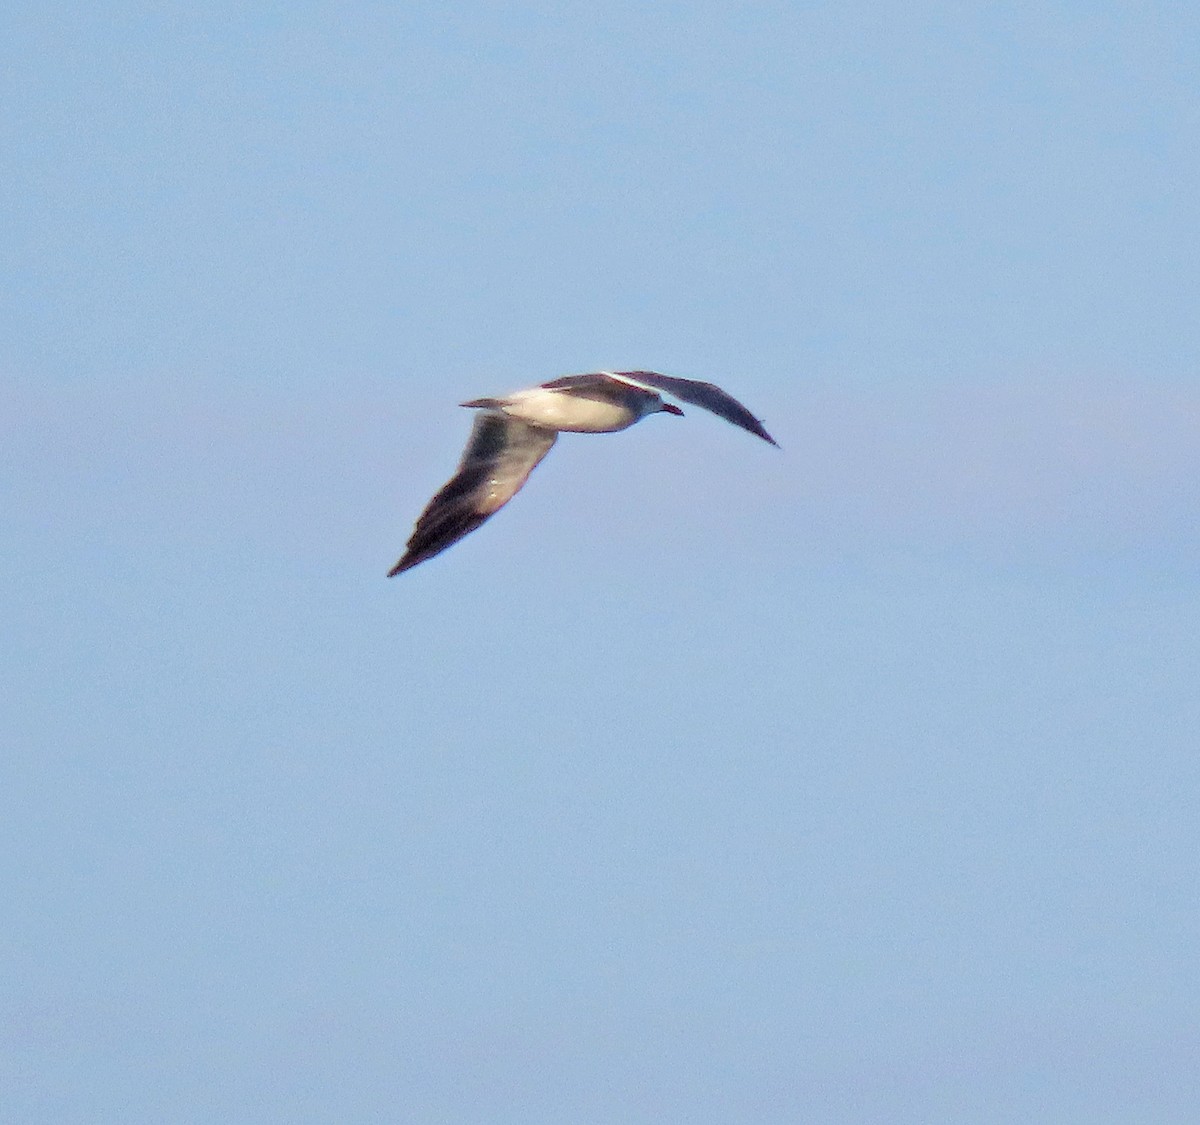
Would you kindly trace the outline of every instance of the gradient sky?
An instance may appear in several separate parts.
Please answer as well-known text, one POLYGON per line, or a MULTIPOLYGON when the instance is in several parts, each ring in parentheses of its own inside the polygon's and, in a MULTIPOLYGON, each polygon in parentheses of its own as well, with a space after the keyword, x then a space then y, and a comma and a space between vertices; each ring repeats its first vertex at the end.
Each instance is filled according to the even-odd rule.
POLYGON ((1200 1119, 1200 94, 1200 13, 1185 3, 226 4, 15 4, 0 19, 0 434, 3 762, 0 797, 0 1117, 22 1122, 471 1123, 1189 1123, 1200 1119), (565 437, 512 506, 445 555, 389 582, 414 517, 453 468, 471 421, 457 402, 596 367, 647 367, 720 383, 765 419, 782 452, 692 408, 612 437, 565 437))

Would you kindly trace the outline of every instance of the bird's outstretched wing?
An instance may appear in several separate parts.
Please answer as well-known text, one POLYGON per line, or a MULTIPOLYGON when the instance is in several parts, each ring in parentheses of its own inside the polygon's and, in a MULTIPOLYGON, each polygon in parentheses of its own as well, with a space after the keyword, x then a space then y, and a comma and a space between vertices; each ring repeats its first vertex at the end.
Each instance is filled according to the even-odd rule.
POLYGON ((540 385, 543 389, 565 391, 581 397, 626 404, 641 397, 659 398, 656 391, 635 381, 615 379, 608 371, 560 377, 540 385))
POLYGON ((512 498, 553 445, 557 436, 554 431, 535 427, 493 411, 484 411, 477 416, 464 453, 454 475, 431 500, 417 521, 403 556, 389 572, 390 578, 436 555, 474 530, 512 498))
POLYGON ((718 387, 711 383, 668 376, 648 371, 611 372, 615 377, 665 392, 681 400, 704 408, 774 445, 778 444, 768 433, 757 418, 742 404, 718 387))

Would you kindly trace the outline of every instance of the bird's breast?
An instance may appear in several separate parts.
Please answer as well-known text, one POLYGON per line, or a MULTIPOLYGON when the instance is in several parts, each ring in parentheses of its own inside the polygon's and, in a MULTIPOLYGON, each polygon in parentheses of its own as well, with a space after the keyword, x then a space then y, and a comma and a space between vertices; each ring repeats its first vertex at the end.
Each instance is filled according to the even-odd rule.
POLYGON ((640 418, 641 413, 626 403, 539 388, 526 392, 517 392, 502 408, 505 414, 531 424, 554 430, 572 432, 615 432, 628 427, 640 418))

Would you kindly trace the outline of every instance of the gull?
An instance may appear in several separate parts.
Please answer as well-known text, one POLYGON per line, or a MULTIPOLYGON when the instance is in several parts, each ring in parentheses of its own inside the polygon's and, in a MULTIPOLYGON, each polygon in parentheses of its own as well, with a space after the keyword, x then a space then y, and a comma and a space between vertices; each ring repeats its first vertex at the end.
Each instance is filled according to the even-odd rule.
POLYGON ((622 431, 651 413, 684 414, 679 407, 663 401, 660 391, 710 411, 777 447, 759 420, 734 398, 711 383, 672 377, 649 371, 603 372, 566 376, 501 397, 486 397, 463 402, 462 406, 479 410, 464 452, 453 477, 434 496, 417 521, 403 556, 388 573, 391 578, 442 552, 480 526, 514 496, 555 443, 559 432, 602 433, 622 431))

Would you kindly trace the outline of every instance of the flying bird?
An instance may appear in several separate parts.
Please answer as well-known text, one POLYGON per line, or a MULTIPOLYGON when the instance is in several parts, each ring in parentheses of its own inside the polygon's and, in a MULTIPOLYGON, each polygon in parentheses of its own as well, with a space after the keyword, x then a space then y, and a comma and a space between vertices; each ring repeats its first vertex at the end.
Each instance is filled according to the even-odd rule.
POLYGON ((663 401, 659 391, 712 412, 773 445, 778 445, 758 420, 741 403, 711 383, 678 378, 647 371, 603 372, 562 377, 503 397, 473 399, 459 405, 480 410, 455 475, 434 496, 417 521, 403 556, 388 573, 391 578, 442 552, 482 524, 513 497, 554 444, 559 432, 602 433, 621 431, 652 413, 684 414, 679 407, 663 401))

